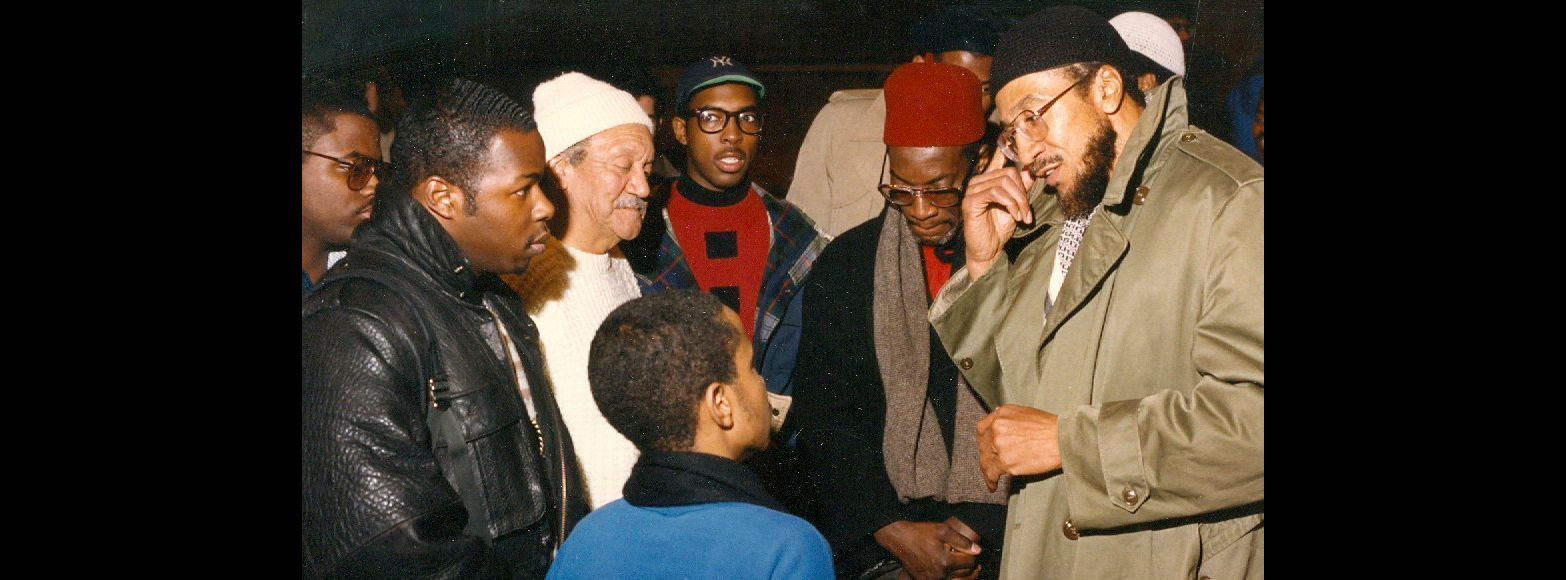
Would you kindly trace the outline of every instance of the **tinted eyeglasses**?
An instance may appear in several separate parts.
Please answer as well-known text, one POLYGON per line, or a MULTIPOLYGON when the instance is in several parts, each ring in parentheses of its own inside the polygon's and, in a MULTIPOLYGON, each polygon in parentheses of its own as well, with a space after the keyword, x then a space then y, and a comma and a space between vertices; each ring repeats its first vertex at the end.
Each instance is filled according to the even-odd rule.
POLYGON ((1088 75, 1074 83, 1036 110, 1024 110, 1018 114, 1001 134, 999 138, 999 146, 1003 154, 1014 163, 1021 163, 1016 143, 1016 134, 1020 126, 1023 133, 1032 141, 1038 141, 1044 138, 1047 133, 1045 124, 1038 119, 1059 100, 1078 86, 1091 79, 1093 75, 1088 75))
MULTIPOLYGON (((948 208, 960 204, 964 190, 963 187, 946 187, 932 188, 901 186, 882 183, 877 187, 881 194, 891 203, 898 206, 908 206, 913 204, 916 198, 922 197, 933 206, 941 208, 948 208)), ((882 175, 886 175, 885 168, 888 156, 883 156, 882 175)), ((965 178, 958 183, 966 183, 965 178)))
POLYGON ((326 155, 311 151, 302 149, 303 153, 319 156, 337 162, 348 171, 347 184, 352 191, 360 191, 367 185, 371 177, 379 174, 384 177, 384 172, 389 169, 390 164, 375 158, 359 157, 349 160, 326 155))
POLYGON ((744 133, 757 136, 762 133, 766 114, 751 110, 732 112, 717 108, 704 108, 695 110, 690 114, 696 118, 698 128, 705 133, 714 134, 723 131, 731 117, 735 118, 739 128, 744 133))

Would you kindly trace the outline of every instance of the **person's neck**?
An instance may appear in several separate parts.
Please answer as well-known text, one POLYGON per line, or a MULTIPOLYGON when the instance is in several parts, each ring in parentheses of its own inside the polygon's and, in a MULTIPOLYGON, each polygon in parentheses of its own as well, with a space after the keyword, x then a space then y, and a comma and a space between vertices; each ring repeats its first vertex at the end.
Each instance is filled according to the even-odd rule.
POLYGON ((676 188, 680 195, 700 205, 716 207, 724 207, 736 204, 743 200, 749 189, 750 183, 748 176, 732 187, 715 190, 709 188, 696 181, 691 177, 692 169, 688 167, 686 173, 680 177, 676 188))
POLYGON ((726 458, 735 461, 742 461, 754 453, 750 449, 735 445, 730 442, 721 428, 714 425, 699 425, 691 447, 682 451, 702 453, 726 458))
MULTIPOLYGON (((607 253, 619 243, 620 239, 614 234, 597 231, 593 228, 577 228, 568 226, 564 234, 559 238, 562 244, 586 253, 596 255, 602 255, 607 253)), ((590 223, 587 216, 572 216, 572 221, 578 223, 590 223)))
POLYGON ((324 274, 327 268, 328 250, 324 242, 303 237, 302 244, 302 269, 310 278, 313 283, 318 282, 324 274))
POLYGON ((1145 109, 1141 105, 1131 102, 1131 99, 1126 99, 1126 104, 1109 119, 1112 129, 1117 133, 1114 146, 1115 155, 1114 160, 1119 160, 1145 109))

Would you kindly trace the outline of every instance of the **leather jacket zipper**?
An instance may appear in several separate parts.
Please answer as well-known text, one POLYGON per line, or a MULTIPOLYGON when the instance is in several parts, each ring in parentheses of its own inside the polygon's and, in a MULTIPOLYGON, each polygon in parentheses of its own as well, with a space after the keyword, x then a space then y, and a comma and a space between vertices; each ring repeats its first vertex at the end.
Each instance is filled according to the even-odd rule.
MULTIPOLYGON (((551 560, 557 553, 562 543, 565 531, 568 494, 566 463, 562 436, 556 436, 555 440, 560 469, 558 479, 561 499, 558 505, 559 523, 554 539, 551 555, 551 560)), ((524 372, 521 368, 519 359, 520 355, 498 315, 486 301, 484 305, 494 320, 506 351, 507 358, 513 364, 513 374, 520 375, 524 372)), ((530 412, 529 419, 533 426, 538 439, 540 458, 545 458, 545 444, 542 430, 534 414, 537 406, 524 398, 524 404, 530 412)), ((558 413, 550 413, 551 424, 557 435, 564 432, 558 413)), ((532 390, 530 386, 529 396, 532 390)))

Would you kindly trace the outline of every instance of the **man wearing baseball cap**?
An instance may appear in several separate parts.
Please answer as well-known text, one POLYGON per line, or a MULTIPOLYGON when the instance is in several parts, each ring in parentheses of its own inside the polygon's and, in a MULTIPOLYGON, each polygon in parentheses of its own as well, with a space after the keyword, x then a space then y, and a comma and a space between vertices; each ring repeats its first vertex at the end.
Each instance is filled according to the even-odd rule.
POLYGON ((766 89, 753 72, 728 56, 717 55, 696 61, 677 80, 672 127, 676 139, 686 148, 684 175, 672 183, 665 207, 660 208, 662 233, 654 269, 645 273, 644 295, 674 289, 699 289, 716 295, 741 316, 748 339, 753 341, 755 366, 767 380, 778 426, 787 416, 786 402, 792 390, 789 381, 798 347, 799 287, 828 240, 819 234, 812 220, 792 204, 777 198, 749 180, 748 172, 765 129, 766 116, 760 105, 766 89))
POLYGON ((884 83, 887 111, 883 133, 882 214, 843 233, 826 248, 806 283, 804 319, 793 412, 800 429, 797 448, 808 461, 814 500, 809 518, 832 544, 840 578, 876 577, 901 570, 916 578, 995 578, 999 569, 1005 517, 1006 486, 989 491, 980 476, 974 426, 988 411, 962 379, 926 318, 930 302, 963 258, 961 199, 969 177, 982 159, 986 126, 979 78, 964 68, 944 63, 908 63, 895 70, 884 83))
POLYGON ((1126 72, 1130 49, 1108 21, 1083 7, 1047 7, 1019 22, 999 43, 994 70, 998 110, 1008 122, 989 170, 971 180, 963 204, 966 267, 954 274, 932 306, 930 320, 967 381, 994 410, 977 424, 980 466, 988 485, 1013 476, 1001 577, 1014 579, 1107 578, 1166 579, 1263 577, 1264 530, 1264 170, 1247 156, 1190 123, 1182 76, 1157 86, 1145 101, 1126 72))
POLYGON ((640 232, 649 193, 648 176, 654 154, 651 121, 631 94, 579 72, 568 72, 538 85, 533 94, 534 109, 548 165, 561 194, 565 223, 558 237, 545 240, 545 250, 524 274, 503 278, 516 289, 538 329, 549 374, 563 416, 578 452, 591 506, 594 510, 619 498, 638 456, 637 448, 605 420, 591 392, 587 372, 589 347, 597 327, 615 307, 640 296, 636 275, 617 245, 640 232))
POLYGON ((820 234, 812 220, 792 204, 775 197, 749 179, 748 173, 767 125, 761 102, 767 89, 753 72, 729 56, 716 55, 698 60, 682 72, 676 84, 671 133, 686 148, 684 174, 671 184, 668 195, 655 198, 657 216, 646 224, 642 240, 655 235, 659 241, 649 260, 632 260, 652 267, 638 270, 644 277, 643 295, 678 289, 709 291, 738 313, 754 350, 753 365, 764 378, 773 410, 775 444, 749 461, 775 496, 793 509, 802 491, 794 484, 787 433, 783 431, 793 390, 791 377, 799 345, 800 287, 828 239, 820 234))

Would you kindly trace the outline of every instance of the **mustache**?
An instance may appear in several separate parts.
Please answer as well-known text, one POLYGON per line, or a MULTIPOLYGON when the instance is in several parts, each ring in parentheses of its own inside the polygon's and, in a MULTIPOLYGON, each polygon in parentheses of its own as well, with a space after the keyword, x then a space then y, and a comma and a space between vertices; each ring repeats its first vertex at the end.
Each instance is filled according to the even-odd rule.
POLYGON ((647 201, 641 198, 629 195, 623 195, 614 202, 613 209, 631 209, 644 210, 647 205, 647 201))
POLYGON ((1045 167, 1053 163, 1059 163, 1064 161, 1064 154, 1057 153, 1056 155, 1048 157, 1041 156, 1035 159, 1028 167, 1029 171, 1036 176, 1040 174, 1045 167))
POLYGON ((637 210, 639 217, 644 219, 647 212, 648 202, 644 199, 630 195, 623 195, 614 202, 613 209, 633 209, 637 210))

